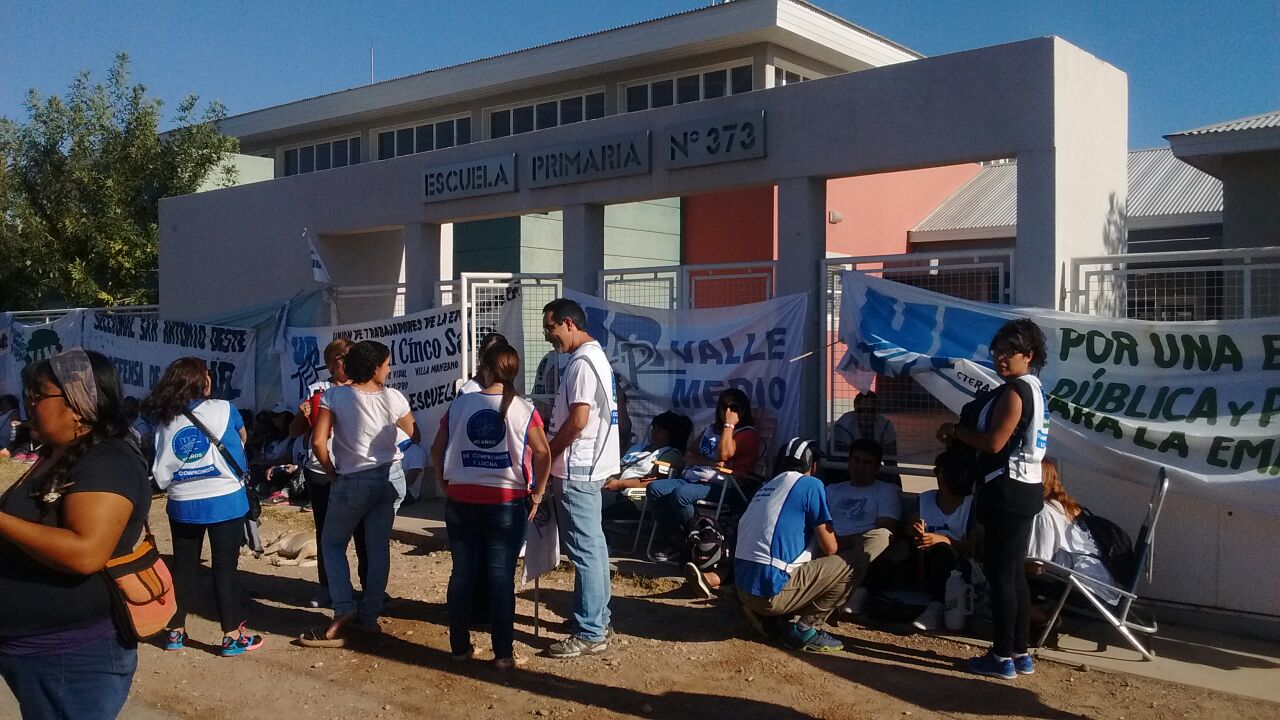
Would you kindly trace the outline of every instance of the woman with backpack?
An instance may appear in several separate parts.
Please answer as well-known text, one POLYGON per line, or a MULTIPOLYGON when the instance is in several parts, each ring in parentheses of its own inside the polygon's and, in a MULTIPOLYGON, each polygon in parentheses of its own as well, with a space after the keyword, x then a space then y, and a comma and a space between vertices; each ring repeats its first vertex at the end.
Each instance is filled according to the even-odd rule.
POLYGON ((1034 519, 1027 554, 1027 573, 1033 577, 1044 573, 1040 562, 1051 562, 1066 567, 1106 585, 1090 584, 1090 588, 1106 602, 1113 604, 1119 601, 1120 595, 1112 589, 1117 583, 1106 565, 1099 544, 1084 520, 1087 511, 1069 495, 1062 484, 1055 460, 1044 459, 1042 465, 1044 507, 1034 519))
POLYGON ((245 540, 244 519, 250 508, 243 479, 247 461, 244 448, 246 433, 240 412, 227 401, 209 398, 213 384, 204 360, 188 356, 172 362, 143 404, 143 412, 156 422, 155 453, 152 470, 156 485, 169 496, 167 506, 173 545, 173 572, 178 608, 168 630, 164 649, 172 651, 183 650, 187 637, 185 615, 198 596, 197 579, 205 536, 209 539, 215 603, 223 636, 219 653, 224 657, 233 657, 262 647, 263 637, 245 630, 238 572, 239 549, 245 540))
POLYGON ((969 668, 977 674, 1005 679, 1034 672, 1034 663, 1028 652, 1030 597, 1023 565, 1034 518, 1044 506, 1040 466, 1047 447, 1049 421, 1043 388, 1038 375, 1045 363, 1047 353, 1045 335, 1033 321, 1024 318, 1008 321, 996 332, 990 344, 994 368, 1004 383, 979 395, 961 411, 961 423, 943 423, 937 431, 937 438, 953 448, 976 450, 975 467, 977 487, 975 507, 984 529, 984 571, 989 584, 994 636, 990 652, 970 660, 969 668))

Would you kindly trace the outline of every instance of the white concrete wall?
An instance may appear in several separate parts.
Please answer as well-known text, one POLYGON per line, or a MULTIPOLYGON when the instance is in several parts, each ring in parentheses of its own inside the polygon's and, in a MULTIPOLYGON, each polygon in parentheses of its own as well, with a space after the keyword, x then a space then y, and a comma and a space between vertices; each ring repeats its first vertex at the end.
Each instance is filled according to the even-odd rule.
MULTIPOLYGON (((225 160, 236 169, 236 176, 234 185, 244 185, 274 179, 275 161, 271 158, 240 154, 229 154, 225 160)), ((195 192, 199 193, 222 188, 222 173, 220 167, 209 174, 195 192)))

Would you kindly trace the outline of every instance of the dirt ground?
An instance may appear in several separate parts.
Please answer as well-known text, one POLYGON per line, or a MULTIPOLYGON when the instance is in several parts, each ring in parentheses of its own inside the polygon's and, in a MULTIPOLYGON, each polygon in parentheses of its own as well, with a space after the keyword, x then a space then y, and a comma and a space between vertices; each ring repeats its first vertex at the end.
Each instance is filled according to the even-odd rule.
MULTIPOLYGON (((342 650, 305 649, 290 642, 306 628, 325 622, 326 614, 303 606, 315 589, 315 568, 275 567, 265 558, 242 557, 245 614, 253 627, 268 635, 263 649, 230 660, 217 657, 212 592, 206 592, 188 620, 191 646, 178 654, 142 646, 130 707, 182 718, 221 719, 455 718, 464 719, 535 717, 560 718, 883 718, 887 717, 1178 718, 1190 717, 1273 718, 1280 716, 1280 706, 1186 686, 1042 661, 1035 674, 1006 683, 965 674, 959 667, 972 647, 932 637, 899 634, 894 628, 841 624, 833 632, 845 642, 845 652, 830 656, 796 654, 754 638, 731 598, 695 602, 675 581, 620 575, 614 580, 613 621, 618 637, 606 655, 561 661, 536 654, 565 633, 573 575, 566 569, 542 579, 541 639, 533 634, 533 589, 518 592, 517 652, 531 658, 525 667, 507 675, 490 670, 487 634, 473 633, 479 659, 459 664, 449 657, 444 601, 450 562, 449 552, 394 543, 389 591, 396 599, 386 610, 383 635, 357 640, 342 650)), ((309 515, 268 509, 263 533, 309 526, 309 515)), ((162 499, 152 508, 162 550, 169 546, 162 499)))

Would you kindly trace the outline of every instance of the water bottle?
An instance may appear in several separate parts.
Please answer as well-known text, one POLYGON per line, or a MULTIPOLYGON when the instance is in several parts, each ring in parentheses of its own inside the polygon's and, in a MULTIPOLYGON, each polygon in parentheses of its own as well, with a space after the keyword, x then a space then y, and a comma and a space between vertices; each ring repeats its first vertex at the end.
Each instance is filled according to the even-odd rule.
POLYGON ((972 612, 972 593, 969 585, 965 580, 959 569, 952 571, 945 585, 944 614, 944 622, 946 629, 954 631, 965 629, 967 616, 972 612))

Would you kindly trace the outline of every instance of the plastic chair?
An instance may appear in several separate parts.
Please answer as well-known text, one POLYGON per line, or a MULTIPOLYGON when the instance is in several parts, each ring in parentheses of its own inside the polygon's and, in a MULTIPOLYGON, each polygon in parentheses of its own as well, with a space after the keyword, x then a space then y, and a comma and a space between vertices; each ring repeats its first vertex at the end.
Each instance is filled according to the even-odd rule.
POLYGON ((1139 641, 1133 631, 1152 636, 1157 630, 1157 624, 1153 616, 1149 626, 1130 619, 1133 603, 1138 599, 1137 588, 1144 574, 1148 583, 1151 581, 1156 527, 1169 486, 1166 470, 1162 467, 1159 472, 1158 481, 1150 500, 1145 520, 1135 540, 1134 551, 1136 562, 1134 575, 1123 584, 1109 585, 1087 577, 1069 568, 1050 562, 1042 562, 1046 576, 1065 582, 1065 588, 1036 644, 1037 648, 1042 647, 1062 611, 1069 596, 1073 591, 1079 591, 1098 613, 1106 620, 1148 661, 1155 659, 1153 653, 1139 641), (1120 594, 1119 605, 1113 607, 1100 598, 1097 592, 1098 587, 1120 594))

